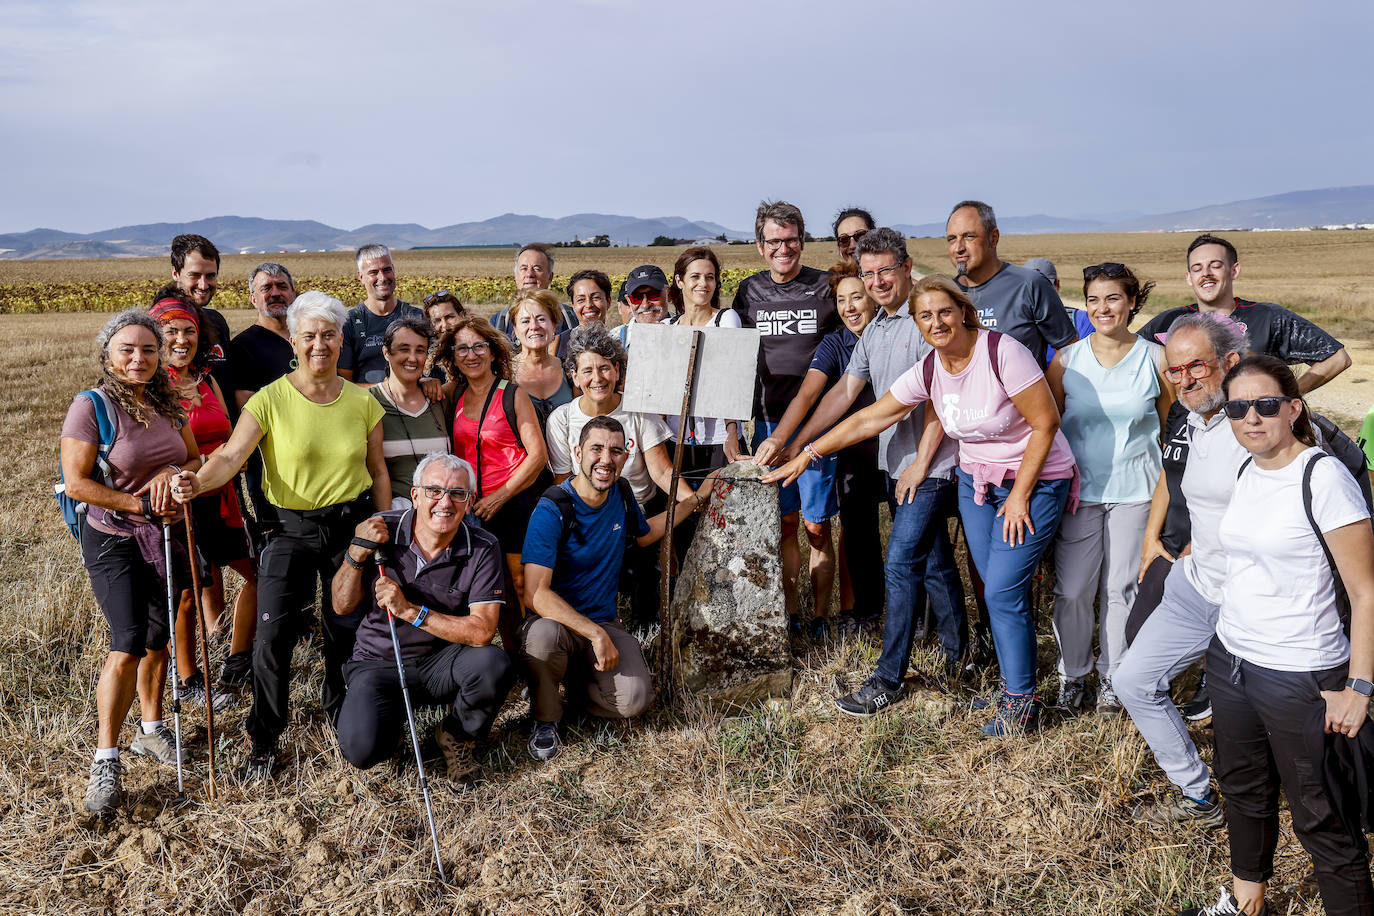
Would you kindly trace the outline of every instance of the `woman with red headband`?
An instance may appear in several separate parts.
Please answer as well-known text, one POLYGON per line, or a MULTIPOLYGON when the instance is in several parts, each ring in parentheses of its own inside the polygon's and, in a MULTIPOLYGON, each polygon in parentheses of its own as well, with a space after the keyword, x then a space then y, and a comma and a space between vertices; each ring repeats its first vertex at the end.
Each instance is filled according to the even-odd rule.
MULTIPOLYGON (((211 628, 217 628, 225 605, 221 567, 231 567, 245 579, 235 604, 229 656, 221 672, 220 689, 245 682, 251 671, 251 652, 257 600, 256 576, 250 558, 246 533, 235 487, 230 483, 191 502, 198 552, 210 570, 201 590, 211 628)), ((149 313, 164 330, 163 360, 176 397, 187 414, 192 433, 203 456, 207 457, 228 440, 231 430, 224 394, 209 372, 211 354, 216 343, 214 327, 203 322, 200 308, 186 301, 178 291, 164 288, 149 313)), ((203 704, 212 690, 199 670, 191 595, 185 594, 177 621, 178 672, 192 672, 181 683, 180 695, 195 704, 203 704)), ((213 692, 216 710, 233 701, 231 693, 213 692)))

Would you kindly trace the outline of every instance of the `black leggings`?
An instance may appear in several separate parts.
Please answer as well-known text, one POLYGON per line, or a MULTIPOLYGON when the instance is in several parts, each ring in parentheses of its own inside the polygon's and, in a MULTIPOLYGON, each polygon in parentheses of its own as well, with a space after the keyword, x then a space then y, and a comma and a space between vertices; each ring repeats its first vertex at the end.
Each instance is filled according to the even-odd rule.
POLYGON ((1279 786, 1288 799, 1294 832, 1312 859, 1323 903, 1329 916, 1372 916, 1374 908, 1367 847, 1358 812, 1340 803, 1339 797, 1354 798, 1358 795, 1326 766, 1333 741, 1348 741, 1347 737, 1325 733, 1325 703, 1320 690, 1343 690, 1348 665, 1316 672, 1279 671, 1236 660, 1215 636, 1207 652, 1208 684, 1214 712, 1215 749, 1214 770, 1226 804, 1232 873, 1243 880, 1262 883, 1271 877, 1279 830, 1279 786))
POLYGON ((879 528, 879 506, 887 501, 887 475, 878 468, 876 447, 869 448, 874 443, 861 443, 838 452, 836 480, 839 514, 844 538, 845 554, 854 601, 853 611, 860 616, 881 613, 884 607, 885 587, 884 559, 879 528))
POLYGON ((253 704, 245 726, 256 748, 273 749, 288 720, 291 660, 296 642, 310 627, 317 582, 322 589, 322 623, 325 675, 321 696, 324 712, 331 724, 337 721, 344 697, 343 665, 352 655, 357 629, 367 609, 367 601, 349 615, 337 615, 332 608, 330 585, 359 523, 374 512, 369 494, 353 501, 307 512, 275 508, 281 527, 270 537, 258 563, 258 619, 253 648, 253 704))

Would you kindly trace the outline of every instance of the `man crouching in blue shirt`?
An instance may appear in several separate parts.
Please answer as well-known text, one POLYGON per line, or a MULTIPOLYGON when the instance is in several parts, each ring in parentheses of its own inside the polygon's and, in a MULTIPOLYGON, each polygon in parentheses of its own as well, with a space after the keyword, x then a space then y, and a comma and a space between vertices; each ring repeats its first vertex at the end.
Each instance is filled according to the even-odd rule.
MULTIPOLYGON (((564 714, 558 686, 566 681, 568 700, 603 718, 630 718, 647 710, 654 697, 652 678, 638 641, 617 619, 616 598, 623 556, 630 539, 644 547, 660 539, 665 531, 666 511, 646 520, 621 474, 628 456, 622 424, 612 417, 594 417, 583 427, 575 453, 576 476, 545 492, 532 513, 523 547, 525 604, 532 613, 525 622, 522 644, 530 681, 534 728, 528 747, 535 760, 545 761, 557 755, 560 745, 558 726, 564 714)), ((716 476, 708 476, 694 496, 681 501, 675 514, 675 526, 703 505, 716 476)))
POLYGON ((386 612, 393 613, 410 696, 415 704, 449 704, 450 712, 435 728, 435 739, 445 757, 450 780, 468 780, 477 773, 473 744, 486 735, 516 678, 511 662, 503 649, 490 645, 503 602, 503 555, 494 535, 462 523, 472 499, 473 470, 467 461, 451 455, 432 452, 418 464, 411 493, 414 508, 381 512, 362 522, 331 587, 335 613, 348 614, 369 594, 370 609, 359 627, 353 657, 343 668, 347 691, 338 722, 338 740, 345 759, 364 770, 390 757, 402 738, 406 713, 386 612), (366 561, 380 548, 384 573, 366 561))

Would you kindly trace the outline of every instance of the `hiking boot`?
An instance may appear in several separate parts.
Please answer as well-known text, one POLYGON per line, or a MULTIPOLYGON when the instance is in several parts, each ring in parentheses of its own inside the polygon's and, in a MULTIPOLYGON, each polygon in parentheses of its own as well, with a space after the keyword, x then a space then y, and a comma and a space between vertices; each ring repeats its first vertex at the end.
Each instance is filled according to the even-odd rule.
MULTIPOLYGON (((176 765, 176 737, 172 729, 163 723, 152 734, 144 734, 140 726, 128 749, 134 753, 153 757, 166 764, 176 765)), ((189 762, 190 756, 189 751, 183 742, 181 749, 181 763, 184 765, 189 762)))
POLYGON ((1210 788, 1205 799, 1199 800, 1179 793, 1169 804, 1169 813, 1172 819, 1181 823, 1194 823, 1207 829, 1217 829, 1224 826, 1225 820, 1224 812, 1219 794, 1216 790, 1210 788))
POLYGON ((434 738, 444 757, 449 779, 456 781, 467 781, 478 772, 479 768, 474 755, 475 746, 473 740, 464 740, 444 728, 442 719, 435 727, 434 738))
POLYGON ((1099 684, 1096 705, 1096 713, 1101 716, 1120 716, 1124 710, 1112 687, 1109 679, 1102 679, 1099 684))
POLYGON ((875 674, 867 679, 859 689, 849 694, 837 698, 833 701, 841 711, 851 716, 864 717, 872 716, 906 697, 906 682, 901 682, 895 687, 889 687, 875 674))
POLYGON ((1212 706, 1204 674, 1191 698, 1183 703, 1179 708, 1182 715, 1187 721, 1200 721, 1212 716, 1212 706))
MULTIPOLYGON (((1241 911, 1238 903, 1229 890, 1223 887, 1220 891, 1220 895, 1217 903, 1210 906, 1189 907, 1180 910, 1178 916, 1238 916, 1241 911)), ((1267 904, 1262 904, 1258 916, 1268 916, 1267 904)))
POLYGON ((260 782, 270 780, 275 764, 275 749, 265 749, 255 746, 251 748, 240 775, 242 780, 246 782, 260 782))
POLYGON ((92 764, 84 805, 88 812, 102 815, 112 813, 123 801, 121 778, 124 771, 122 763, 118 757, 105 759, 95 760, 92 764))
MULTIPOLYGON (((207 690, 202 672, 197 671, 189 678, 179 683, 178 690, 178 698, 188 704, 204 708, 206 702, 207 690)), ((238 698, 233 694, 218 690, 209 691, 213 697, 213 710, 218 713, 236 704, 238 698)))
POLYGON ((222 664, 218 678, 218 685, 221 690, 227 690, 251 684, 252 676, 252 663, 250 650, 229 655, 222 664))
POLYGON ((807 638, 813 642, 823 642, 829 638, 831 631, 829 620, 824 617, 816 617, 811 620, 807 626, 807 638))
POLYGON ((550 760, 560 752, 560 740, 558 732, 558 723, 536 721, 527 746, 529 752, 534 759, 541 762, 550 760))
POLYGON ((1085 713, 1087 697, 1085 678, 1070 678, 1061 675, 1059 679, 1059 689, 1056 706, 1070 716, 1077 716, 1085 713))
POLYGON ((1022 695, 1012 695, 1004 691, 997 703, 996 715, 980 729, 984 735, 995 737, 1014 735, 1024 735, 1038 730, 1039 724, 1040 705, 1034 694, 1022 695))

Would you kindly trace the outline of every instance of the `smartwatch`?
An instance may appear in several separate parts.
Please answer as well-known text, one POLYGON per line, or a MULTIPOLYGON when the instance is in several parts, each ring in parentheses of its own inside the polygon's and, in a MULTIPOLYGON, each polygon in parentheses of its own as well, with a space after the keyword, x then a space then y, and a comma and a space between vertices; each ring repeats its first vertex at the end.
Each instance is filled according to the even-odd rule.
POLYGON ((1367 680, 1351 677, 1346 679, 1346 687, 1367 698, 1374 694, 1374 684, 1367 680))

